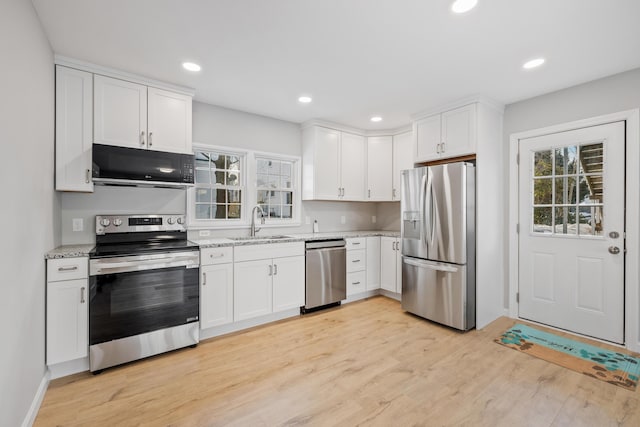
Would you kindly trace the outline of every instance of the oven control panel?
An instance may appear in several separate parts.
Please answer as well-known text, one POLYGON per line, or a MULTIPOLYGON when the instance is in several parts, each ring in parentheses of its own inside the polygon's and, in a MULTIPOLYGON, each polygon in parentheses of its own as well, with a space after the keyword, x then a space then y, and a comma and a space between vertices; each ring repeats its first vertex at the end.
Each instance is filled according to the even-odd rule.
POLYGON ((186 231, 186 220, 185 215, 177 214, 171 215, 100 215, 96 216, 96 235, 101 235, 115 233, 147 232, 152 231, 186 231))

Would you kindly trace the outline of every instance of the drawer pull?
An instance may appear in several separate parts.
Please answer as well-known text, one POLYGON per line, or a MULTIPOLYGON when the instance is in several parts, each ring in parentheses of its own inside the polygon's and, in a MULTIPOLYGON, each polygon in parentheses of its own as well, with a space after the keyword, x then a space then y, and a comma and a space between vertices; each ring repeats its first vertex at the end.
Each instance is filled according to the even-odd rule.
POLYGON ((203 272, 203 280, 202 285, 205 286, 206 284, 206 272, 203 272))
POLYGON ((356 260, 352 260, 352 263, 356 263, 362 261, 358 259, 356 260))
POLYGON ((359 245, 362 243, 360 242, 352 242, 352 245, 359 245))
POLYGON ((362 282, 359 281, 357 282, 352 282, 353 285, 358 285, 362 282))
POLYGON ((81 287, 81 298, 80 302, 83 303, 85 303, 85 287, 81 287))
POLYGON ((59 272, 72 271, 78 270, 78 266, 70 266, 68 267, 59 267, 58 270, 59 272))
POLYGON ((224 253, 219 253, 221 254, 218 254, 214 256, 214 254, 210 254, 210 258, 222 258, 224 257, 224 253))

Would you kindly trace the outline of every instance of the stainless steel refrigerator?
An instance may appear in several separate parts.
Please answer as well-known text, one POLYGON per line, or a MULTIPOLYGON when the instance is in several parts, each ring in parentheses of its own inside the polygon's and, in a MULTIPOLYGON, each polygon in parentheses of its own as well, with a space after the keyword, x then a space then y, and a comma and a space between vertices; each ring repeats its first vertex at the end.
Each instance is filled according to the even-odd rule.
POLYGON ((402 172, 401 232, 402 242, 402 309, 430 320, 462 330, 467 330, 475 327, 475 167, 472 163, 458 162, 443 165, 416 168, 402 172))

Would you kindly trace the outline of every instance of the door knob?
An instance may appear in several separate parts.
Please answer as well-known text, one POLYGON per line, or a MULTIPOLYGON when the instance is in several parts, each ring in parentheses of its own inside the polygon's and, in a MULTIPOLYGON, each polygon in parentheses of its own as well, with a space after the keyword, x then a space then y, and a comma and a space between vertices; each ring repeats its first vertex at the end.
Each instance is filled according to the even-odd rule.
POLYGON ((608 249, 608 251, 612 254, 619 254, 620 252, 620 251, 619 247, 615 246, 610 246, 608 249))

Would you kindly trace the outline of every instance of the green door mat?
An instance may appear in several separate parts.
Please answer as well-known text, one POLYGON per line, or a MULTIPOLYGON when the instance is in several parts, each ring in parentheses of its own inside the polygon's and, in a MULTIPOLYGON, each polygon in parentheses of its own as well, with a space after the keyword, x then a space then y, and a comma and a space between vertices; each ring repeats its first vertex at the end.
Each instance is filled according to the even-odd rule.
POLYGON ((586 375, 624 388, 632 391, 636 389, 640 371, 640 359, 633 356, 597 347, 533 328, 522 324, 516 324, 500 337, 494 340, 497 343, 517 350, 586 375))

